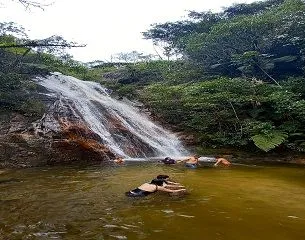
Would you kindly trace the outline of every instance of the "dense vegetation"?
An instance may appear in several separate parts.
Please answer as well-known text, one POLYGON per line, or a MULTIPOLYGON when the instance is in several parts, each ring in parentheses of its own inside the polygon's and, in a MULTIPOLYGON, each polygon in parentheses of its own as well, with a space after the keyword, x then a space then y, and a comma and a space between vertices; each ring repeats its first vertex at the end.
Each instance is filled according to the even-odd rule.
POLYGON ((67 74, 76 74, 81 75, 89 70, 81 64, 75 61, 65 53, 64 49, 67 48, 77 46, 75 43, 68 42, 59 36, 52 36, 45 39, 33 40, 28 38, 23 28, 11 22, 7 23, 0 23, 0 108, 1 112, 6 111, 17 111, 29 115, 38 116, 43 112, 44 108, 43 104, 37 100, 34 93, 37 87, 32 78, 36 75, 43 75, 47 74, 51 71, 61 71, 67 74))
POLYGON ((141 98, 159 118, 176 126, 180 129, 195 134, 200 144, 204 146, 225 146, 244 147, 251 150, 255 146, 262 150, 267 151, 274 149, 291 149, 301 151, 305 151, 305 133, 303 127, 305 123, 304 78, 305 44, 305 5, 303 1, 297 0, 272 0, 268 1, 234 5, 219 13, 204 12, 202 13, 190 12, 188 20, 153 25, 151 29, 144 33, 145 37, 154 41, 156 45, 163 47, 165 56, 177 54, 183 57, 178 61, 157 61, 128 66, 128 73, 118 81, 122 85, 121 90, 130 97, 135 96, 141 98), (140 86, 144 87, 142 91, 138 91, 140 86))
MULTIPOLYGON (((259 149, 264 151, 289 149, 299 151, 305 151, 305 98, 304 64, 305 60, 305 3, 300 0, 270 0, 248 4, 240 4, 234 5, 219 13, 203 12, 190 12, 187 20, 153 25, 149 30, 143 33, 144 37, 153 40, 156 45, 162 48, 167 60, 150 60, 142 57, 137 60, 124 55, 126 63, 118 65, 101 63, 92 65, 90 69, 65 54, 54 52, 56 48, 41 48, 25 46, 16 48, 1 48, 3 45, 24 43, 23 30, 13 25, 9 29, 7 23, 0 26, 0 51, 1 58, 0 81, 1 109, 9 108, 14 110, 28 112, 39 112, 39 104, 34 101, 29 93, 29 88, 35 88, 29 79, 32 75, 45 73, 49 71, 59 71, 87 80, 99 81, 114 90, 116 94, 142 100, 158 120, 171 124, 178 130, 194 135, 200 146, 209 147, 232 146, 250 150, 259 149), (169 60, 171 56, 180 56, 175 60, 169 60)), ((60 43, 67 47, 70 43, 55 37, 56 43, 60 43)))

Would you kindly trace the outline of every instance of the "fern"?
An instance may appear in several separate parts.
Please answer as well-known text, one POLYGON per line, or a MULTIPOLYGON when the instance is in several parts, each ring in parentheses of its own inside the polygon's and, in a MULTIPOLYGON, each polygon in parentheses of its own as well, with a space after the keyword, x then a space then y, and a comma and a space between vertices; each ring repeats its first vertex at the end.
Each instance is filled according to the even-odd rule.
POLYGON ((288 135, 286 132, 276 130, 272 130, 274 131, 271 131, 267 134, 258 134, 251 137, 251 138, 256 146, 262 150, 266 152, 270 151, 269 150, 273 149, 278 146, 282 143, 287 139, 288 135))

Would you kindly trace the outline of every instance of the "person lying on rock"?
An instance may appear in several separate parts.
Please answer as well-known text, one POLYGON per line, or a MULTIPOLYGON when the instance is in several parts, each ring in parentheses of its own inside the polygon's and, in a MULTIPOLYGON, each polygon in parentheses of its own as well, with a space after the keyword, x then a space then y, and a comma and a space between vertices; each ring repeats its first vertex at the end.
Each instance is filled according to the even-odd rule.
POLYGON ((170 178, 166 175, 163 175, 161 178, 159 174, 159 179, 158 176, 149 183, 145 183, 134 189, 130 191, 125 193, 127 197, 143 197, 156 192, 159 191, 171 193, 185 193, 187 189, 183 188, 179 187, 184 187, 179 184, 179 185, 176 184, 178 183, 173 184, 169 184, 166 179, 170 178), (170 189, 173 188, 168 186, 175 186, 177 187, 181 189, 170 189), (167 178, 164 177, 166 176, 167 178))

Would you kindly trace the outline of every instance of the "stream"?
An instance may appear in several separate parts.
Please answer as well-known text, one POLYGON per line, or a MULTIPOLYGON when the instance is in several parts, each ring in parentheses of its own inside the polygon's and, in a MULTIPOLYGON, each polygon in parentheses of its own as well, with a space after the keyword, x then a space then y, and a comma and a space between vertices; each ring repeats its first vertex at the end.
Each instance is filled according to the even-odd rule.
POLYGON ((303 166, 285 165, 253 165, 225 167, 201 167, 197 169, 188 169, 181 165, 173 166, 163 165, 155 161, 149 162, 128 162, 123 165, 68 166, 20 169, 0 169, 0 239, 134 239, 189 239, 201 239, 234 240, 238 239, 257 240, 271 239, 284 240, 305 240, 305 206, 305 170, 303 166), (128 198, 123 193, 153 179, 157 174, 168 174, 174 180, 186 186, 188 194, 181 196, 171 196, 163 192, 158 192, 143 198, 128 198))

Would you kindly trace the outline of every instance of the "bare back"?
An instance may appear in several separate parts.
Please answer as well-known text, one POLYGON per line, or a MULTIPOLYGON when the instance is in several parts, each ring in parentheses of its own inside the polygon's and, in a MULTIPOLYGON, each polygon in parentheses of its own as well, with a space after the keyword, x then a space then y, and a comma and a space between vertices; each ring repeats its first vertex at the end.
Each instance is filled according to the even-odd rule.
POLYGON ((139 189, 149 192, 153 192, 157 190, 157 188, 158 190, 157 185, 148 183, 145 183, 138 187, 139 189))
POLYGON ((196 158, 193 156, 189 158, 186 162, 186 163, 193 164, 197 164, 198 162, 198 158, 196 158))

